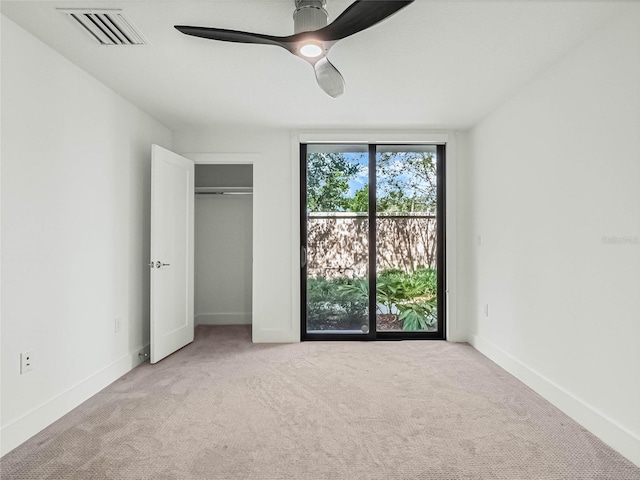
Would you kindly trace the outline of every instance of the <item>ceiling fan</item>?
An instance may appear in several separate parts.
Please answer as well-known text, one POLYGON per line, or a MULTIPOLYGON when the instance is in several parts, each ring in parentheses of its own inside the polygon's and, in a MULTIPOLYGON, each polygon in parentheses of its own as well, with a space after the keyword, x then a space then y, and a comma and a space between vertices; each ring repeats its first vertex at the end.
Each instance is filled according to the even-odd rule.
POLYGON ((181 33, 203 38, 230 42, 262 44, 279 46, 310 63, 314 68, 318 84, 328 95, 335 98, 344 93, 345 85, 342 75, 329 61, 327 57, 329 50, 337 41, 366 29, 382 21, 414 1, 415 0, 356 0, 337 18, 328 25, 328 14, 326 10, 326 0, 295 0, 296 9, 293 15, 295 35, 285 36, 275 36, 232 30, 191 26, 175 26, 181 33))

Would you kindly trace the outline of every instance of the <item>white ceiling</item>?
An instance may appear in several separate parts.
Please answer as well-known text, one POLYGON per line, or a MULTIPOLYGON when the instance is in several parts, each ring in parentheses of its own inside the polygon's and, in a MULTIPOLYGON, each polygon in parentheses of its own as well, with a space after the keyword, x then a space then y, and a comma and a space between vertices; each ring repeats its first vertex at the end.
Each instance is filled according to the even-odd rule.
MULTIPOLYGON (((124 1, 2 1, 1 12, 174 131, 225 126, 306 128, 311 127, 389 128, 468 128, 503 102, 540 71, 544 70, 581 42, 612 17, 623 12, 625 2, 565 1, 505 2, 419 0, 382 23, 337 43, 328 56, 345 78, 348 88, 343 96, 332 100, 317 86, 312 68, 304 61, 277 47, 216 42, 182 35, 172 27, 177 24, 209 26, 279 35, 293 34, 294 0, 124 1), (101 47, 56 8, 121 8, 151 42, 148 46, 101 47)), ((330 21, 342 12, 352 0, 328 0, 330 21)))

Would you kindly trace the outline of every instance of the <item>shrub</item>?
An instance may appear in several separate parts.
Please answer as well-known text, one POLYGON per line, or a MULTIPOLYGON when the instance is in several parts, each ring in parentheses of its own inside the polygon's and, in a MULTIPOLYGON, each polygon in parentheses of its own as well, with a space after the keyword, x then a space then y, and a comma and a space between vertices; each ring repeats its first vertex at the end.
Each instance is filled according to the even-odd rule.
POLYGON ((368 300, 366 296, 349 294, 349 291, 344 289, 345 286, 351 286, 356 282, 362 282, 366 284, 366 280, 353 280, 342 278, 328 280, 322 277, 307 279, 307 327, 311 330, 326 330, 359 329, 366 321, 368 306, 368 300))
MULTIPOLYGON (((397 315, 402 322, 404 331, 427 330, 437 325, 437 272, 427 268, 420 268, 411 274, 397 269, 388 269, 380 272, 376 284, 376 299, 379 313, 384 313, 381 304, 391 315, 397 315)), ((319 325, 329 322, 323 328, 330 328, 338 322, 345 324, 341 329, 358 329, 362 323, 366 322, 369 292, 368 279, 351 279, 341 278, 330 280, 322 278, 308 279, 308 323, 319 325)))
POLYGON ((399 317, 403 322, 403 330, 407 331, 422 330, 426 330, 437 324, 437 308, 434 301, 421 300, 423 301, 409 302, 398 304, 397 307, 400 313, 399 317))

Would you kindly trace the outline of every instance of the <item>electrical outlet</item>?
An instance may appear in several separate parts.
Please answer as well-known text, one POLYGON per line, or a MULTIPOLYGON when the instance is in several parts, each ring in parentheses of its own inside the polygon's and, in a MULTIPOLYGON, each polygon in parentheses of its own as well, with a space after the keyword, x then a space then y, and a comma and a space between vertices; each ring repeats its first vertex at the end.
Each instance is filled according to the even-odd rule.
POLYGON ((20 353, 20 371, 21 375, 32 371, 33 367, 33 353, 34 352, 30 351, 20 353))
POLYGON ((116 317, 114 321, 114 332, 116 333, 120 332, 121 328, 121 319, 120 317, 116 317))
POLYGON ((484 313, 485 317, 489 318, 489 306, 490 305, 486 304, 484 306, 484 313))

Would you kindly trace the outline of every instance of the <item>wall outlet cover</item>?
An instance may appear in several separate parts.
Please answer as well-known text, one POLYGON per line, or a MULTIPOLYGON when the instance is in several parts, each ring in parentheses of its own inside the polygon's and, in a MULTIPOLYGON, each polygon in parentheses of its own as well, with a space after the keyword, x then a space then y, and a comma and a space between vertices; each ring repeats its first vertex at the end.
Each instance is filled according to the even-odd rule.
POLYGON ((22 375, 27 373, 33 370, 33 351, 28 351, 26 352, 20 352, 20 374, 22 375))

